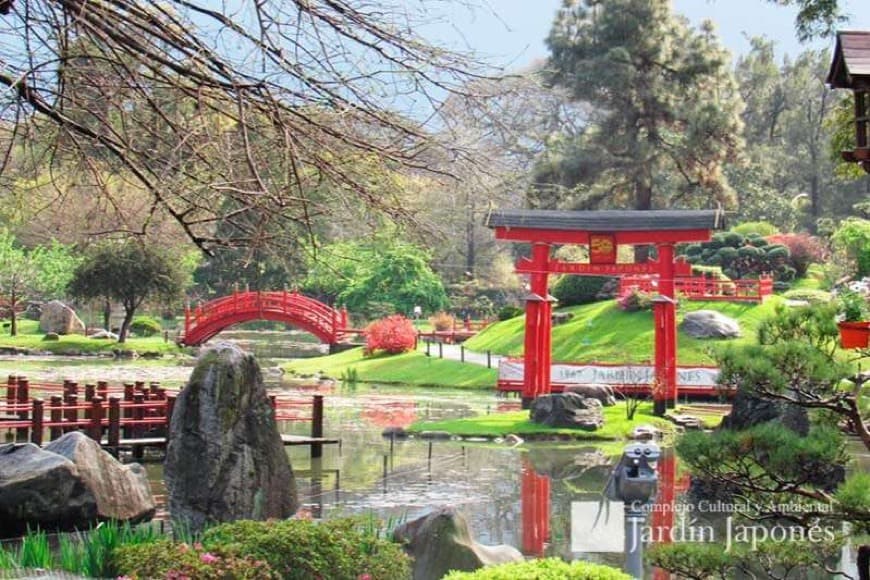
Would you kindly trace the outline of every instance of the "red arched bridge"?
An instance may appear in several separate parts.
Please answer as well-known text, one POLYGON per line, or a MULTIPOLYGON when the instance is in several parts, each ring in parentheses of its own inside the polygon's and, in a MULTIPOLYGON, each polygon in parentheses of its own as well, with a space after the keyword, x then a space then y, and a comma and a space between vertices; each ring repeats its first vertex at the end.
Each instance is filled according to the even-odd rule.
POLYGON ((339 310, 296 292, 280 291, 261 292, 255 291, 246 291, 219 298, 186 310, 184 333, 177 342, 189 346, 200 345, 226 328, 236 324, 254 320, 271 320, 291 324, 316 336, 323 342, 333 346, 354 330, 348 328, 348 314, 344 308, 339 310))

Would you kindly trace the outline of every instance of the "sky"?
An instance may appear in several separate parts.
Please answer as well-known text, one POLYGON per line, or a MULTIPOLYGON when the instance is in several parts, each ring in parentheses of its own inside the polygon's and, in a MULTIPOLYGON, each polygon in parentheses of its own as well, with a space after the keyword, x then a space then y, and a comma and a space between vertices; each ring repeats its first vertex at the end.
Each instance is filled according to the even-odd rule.
MULTIPOLYGON (((480 54, 493 64, 512 70, 520 69, 548 55, 544 41, 562 0, 478 0, 482 6, 471 10, 458 3, 445 3, 443 21, 423 32, 424 36, 457 49, 472 50, 480 54)), ((731 51, 735 59, 749 49, 748 37, 764 35, 775 41, 780 56, 787 54, 794 56, 808 48, 833 48, 833 41, 829 39, 802 46, 796 39, 794 23, 796 9, 777 6, 765 0, 673 0, 674 11, 686 15, 695 26, 705 19, 713 20, 723 44, 731 51)), ((870 29, 870 9, 868 0, 845 0, 844 12, 853 18, 842 29, 870 29)))

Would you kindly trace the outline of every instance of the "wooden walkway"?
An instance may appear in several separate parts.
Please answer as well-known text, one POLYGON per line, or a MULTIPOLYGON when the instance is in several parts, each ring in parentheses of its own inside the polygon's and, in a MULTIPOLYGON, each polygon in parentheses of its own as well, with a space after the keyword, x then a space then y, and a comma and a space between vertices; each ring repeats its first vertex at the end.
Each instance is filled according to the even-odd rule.
MULTIPOLYGON (((340 450, 343 441, 339 438, 313 437, 301 435, 281 434, 282 442, 284 446, 327 445, 339 445, 340 450)), ((121 449, 130 449, 136 447, 153 447, 158 448, 165 447, 167 443, 167 437, 143 437, 139 438, 122 438, 117 443, 117 447, 121 449)), ((105 437, 101 441, 101 445, 105 447, 113 447, 105 437)))

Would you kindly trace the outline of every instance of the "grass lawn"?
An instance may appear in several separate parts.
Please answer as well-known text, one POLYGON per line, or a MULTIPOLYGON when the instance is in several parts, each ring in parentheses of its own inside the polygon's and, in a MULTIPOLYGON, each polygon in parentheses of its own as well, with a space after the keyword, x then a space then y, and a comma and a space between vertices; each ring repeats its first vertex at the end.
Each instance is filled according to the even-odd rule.
MULTIPOLYGON (((569 312, 574 315, 571 321, 552 327, 553 361, 580 362, 646 362, 654 359, 653 312, 625 312, 619 309, 612 299, 591 304, 558 309, 562 312, 569 312)), ((744 336, 738 339, 725 341, 693 339, 678 332, 678 359, 680 364, 715 364, 711 353, 720 345, 750 343, 755 341, 755 330, 761 320, 771 315, 782 299, 775 296, 767 299, 763 304, 683 301, 678 311, 678 324, 686 312, 704 309, 716 310, 739 321, 744 336)), ((519 356, 523 349, 524 316, 493 324, 465 343, 469 349, 477 351, 489 350, 496 354, 519 356)))
POLYGON ((362 347, 327 356, 294 361, 284 366, 287 371, 302 375, 325 374, 338 379, 351 369, 355 369, 359 381, 364 382, 388 384, 408 384, 420 386, 446 386, 464 388, 494 389, 497 381, 497 370, 475 365, 428 357, 422 352, 410 352, 397 355, 377 355, 373 357, 364 357, 362 347))
POLYGON ((182 348, 178 347, 172 340, 165 342, 162 336, 158 336, 143 338, 128 338, 124 344, 120 344, 115 341, 88 338, 82 335, 61 335, 57 341, 50 341, 42 340, 45 334, 39 330, 37 321, 29 320, 18 320, 18 335, 13 337, 8 334, 8 329, 4 329, 6 334, 0 335, 0 348, 11 348, 50 352, 58 355, 109 353, 115 350, 133 351, 138 353, 177 354, 184 352, 182 348))
POLYGON ((590 440, 621 440, 627 438, 636 425, 651 424, 667 432, 673 432, 673 424, 652 414, 652 403, 641 403, 632 422, 626 419, 624 401, 614 406, 604 408, 604 426, 600 429, 592 432, 575 429, 553 428, 534 423, 530 420, 528 411, 520 411, 494 414, 451 420, 426 422, 422 421, 414 423, 408 428, 408 432, 417 433, 424 431, 445 431, 453 435, 467 437, 501 437, 511 434, 522 436, 569 436, 577 439, 590 440))

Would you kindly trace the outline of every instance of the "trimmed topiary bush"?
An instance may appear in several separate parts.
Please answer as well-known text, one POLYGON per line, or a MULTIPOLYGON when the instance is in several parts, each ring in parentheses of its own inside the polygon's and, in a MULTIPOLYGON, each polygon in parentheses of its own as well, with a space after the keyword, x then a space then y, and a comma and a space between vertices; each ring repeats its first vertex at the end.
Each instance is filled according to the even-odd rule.
POLYGON ((220 549, 266 562, 284 580, 309 580, 315 578, 328 578, 332 580, 357 580, 364 577, 373 580, 402 580, 410 577, 409 559, 398 544, 378 537, 373 531, 363 531, 360 520, 347 518, 330 520, 319 523, 306 520, 241 521, 223 524, 205 532, 202 543, 207 549, 220 549))
POLYGON ((136 335, 142 337, 148 337, 158 335, 162 332, 162 324, 156 319, 149 316, 136 316, 133 320, 130 326, 130 331, 136 335))
POLYGON ((788 247, 778 244, 773 244, 756 234, 746 236, 733 232, 716 233, 708 243, 686 245, 682 253, 691 265, 718 266, 729 279, 757 278, 763 275, 772 275, 775 281, 786 282, 794 279, 795 269, 789 265, 790 255, 788 247))
POLYGON ((390 354, 397 354, 413 350, 415 346, 417 333, 412 321, 400 315, 393 315, 369 324, 365 330, 366 346, 365 350, 368 355, 380 350, 390 354))
POLYGON ((565 275, 560 278, 554 286, 552 290, 553 296, 559 300, 559 305, 563 307, 589 303, 603 299, 598 296, 612 278, 605 276, 579 276, 565 275))
POLYGON ((556 558, 545 559, 516 562, 483 568, 473 572, 463 572, 455 571, 446 575, 442 580, 631 580, 631 576, 619 570, 608 566, 586 562, 577 561, 568 563, 556 558))

